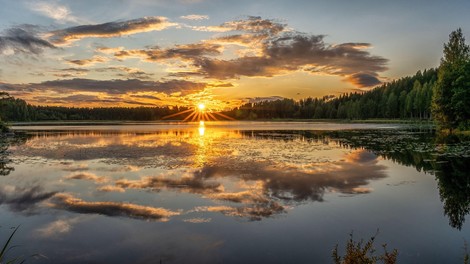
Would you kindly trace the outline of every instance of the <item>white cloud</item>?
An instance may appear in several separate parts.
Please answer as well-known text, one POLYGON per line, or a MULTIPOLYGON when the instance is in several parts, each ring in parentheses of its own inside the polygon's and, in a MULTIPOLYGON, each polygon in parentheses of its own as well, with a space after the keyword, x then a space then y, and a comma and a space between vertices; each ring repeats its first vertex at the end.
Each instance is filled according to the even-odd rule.
POLYGON ((65 22, 79 23, 80 19, 72 15, 72 13, 68 7, 52 2, 45 2, 40 1, 34 2, 29 4, 29 8, 34 11, 47 17, 51 18, 55 20, 59 23, 67 23, 65 22))
POLYGON ((179 17, 182 19, 193 20, 205 20, 209 19, 209 16, 207 15, 203 15, 192 14, 188 15, 179 17))
POLYGON ((69 233, 73 227, 73 225, 80 221, 78 217, 74 218, 68 219, 60 219, 53 222, 41 228, 37 229, 38 234, 43 237, 49 237, 47 238, 53 237, 64 234, 69 233))

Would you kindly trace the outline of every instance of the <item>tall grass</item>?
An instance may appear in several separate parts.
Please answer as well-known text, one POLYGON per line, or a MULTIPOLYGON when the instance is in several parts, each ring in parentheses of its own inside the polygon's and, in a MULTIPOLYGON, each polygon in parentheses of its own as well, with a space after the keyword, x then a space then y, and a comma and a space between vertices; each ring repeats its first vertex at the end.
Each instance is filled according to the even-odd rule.
POLYGON ((0 253, 0 263, 4 263, 11 264, 19 262, 20 263, 24 263, 25 260, 21 260, 21 257, 18 257, 11 260, 5 261, 5 257, 7 252, 15 246, 10 246, 10 245, 15 234, 18 230, 20 226, 17 226, 9 237, 7 241, 5 243, 0 253))

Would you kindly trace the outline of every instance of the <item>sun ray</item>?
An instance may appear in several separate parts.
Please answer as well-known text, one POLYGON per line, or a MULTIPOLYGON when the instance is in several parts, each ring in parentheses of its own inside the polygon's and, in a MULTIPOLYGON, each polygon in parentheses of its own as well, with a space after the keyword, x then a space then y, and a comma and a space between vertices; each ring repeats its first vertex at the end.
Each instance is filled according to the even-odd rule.
POLYGON ((212 121, 216 121, 217 119, 212 113, 208 112, 207 111, 207 115, 211 118, 214 120, 212 121))
POLYGON ((229 120, 235 121, 236 119, 233 118, 221 113, 215 112, 213 113, 229 120))
POLYGON ((193 109, 190 109, 183 111, 173 114, 162 117, 162 119, 166 119, 177 116, 193 111, 194 111, 193 109))
POLYGON ((186 117, 183 121, 184 122, 188 121, 192 116, 197 114, 197 112, 192 112, 191 114, 186 117))

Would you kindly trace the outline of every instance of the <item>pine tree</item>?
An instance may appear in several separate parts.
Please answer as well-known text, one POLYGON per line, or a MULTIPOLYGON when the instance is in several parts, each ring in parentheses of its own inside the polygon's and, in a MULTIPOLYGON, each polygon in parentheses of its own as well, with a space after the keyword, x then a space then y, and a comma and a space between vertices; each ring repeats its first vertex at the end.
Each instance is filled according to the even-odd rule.
POLYGON ((468 104, 468 102, 462 101, 462 98, 456 98, 453 94, 458 94, 465 89, 465 81, 461 82, 455 82, 462 76, 462 70, 469 60, 469 46, 465 44, 465 39, 463 36, 462 31, 460 28, 450 34, 448 43, 444 45, 444 57, 442 58, 438 74, 438 79, 436 84, 434 87, 434 92, 432 102, 432 113, 440 128, 450 129, 450 131, 458 126, 459 120, 454 108, 454 105, 458 103, 468 104))

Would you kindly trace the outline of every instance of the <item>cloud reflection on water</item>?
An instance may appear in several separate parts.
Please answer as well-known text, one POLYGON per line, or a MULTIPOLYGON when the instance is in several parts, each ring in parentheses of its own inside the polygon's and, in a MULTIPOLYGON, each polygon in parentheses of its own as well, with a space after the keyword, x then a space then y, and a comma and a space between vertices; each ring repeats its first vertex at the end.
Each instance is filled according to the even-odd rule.
POLYGON ((179 215, 180 212, 168 210, 167 209, 147 206, 143 206, 129 203, 117 202, 88 202, 66 193, 55 194, 51 201, 51 206, 55 208, 83 214, 97 214, 109 216, 117 216, 148 220, 168 221, 171 216, 179 215))
MULTIPOLYGON (((228 216, 242 217, 252 220, 258 220, 286 212, 286 208, 307 201, 323 202, 325 193, 336 192, 352 195, 369 193, 372 189, 367 187, 370 181, 386 177, 386 167, 380 164, 377 155, 363 150, 347 150, 326 140, 315 142, 296 138, 291 135, 286 138, 277 132, 275 137, 264 139, 251 137, 236 131, 222 131, 207 129, 203 135, 195 131, 170 131, 138 134, 134 133, 94 132, 48 134, 31 138, 26 144, 15 148, 14 154, 17 159, 24 159, 41 157, 48 163, 58 161, 65 175, 60 178, 70 180, 83 180, 95 182, 95 194, 81 200, 71 189, 60 193, 50 192, 43 196, 38 196, 39 202, 46 200, 54 208, 84 214, 95 214, 126 217, 138 219, 165 221, 182 213, 179 208, 165 209, 160 207, 146 206, 119 201, 120 195, 126 195, 129 190, 143 190, 153 192, 164 191, 196 195, 209 203, 186 210, 186 214, 201 212, 218 212, 228 216), (112 201, 94 201, 101 198, 96 193, 112 193, 112 201), (96 176, 97 171, 106 171, 110 176, 96 176), (91 166, 92 163, 98 163, 101 167, 91 166), (115 178, 113 173, 119 173, 120 177, 115 178)), ((3 203, 12 205, 11 198, 3 198, 3 203)))
POLYGON ((58 192, 50 191, 46 191, 40 186, 34 186, 20 187, 9 185, 0 186, 0 205, 7 205, 10 210, 14 212, 20 212, 28 215, 36 213, 36 209, 38 208, 38 205, 45 201, 54 196, 58 192))

